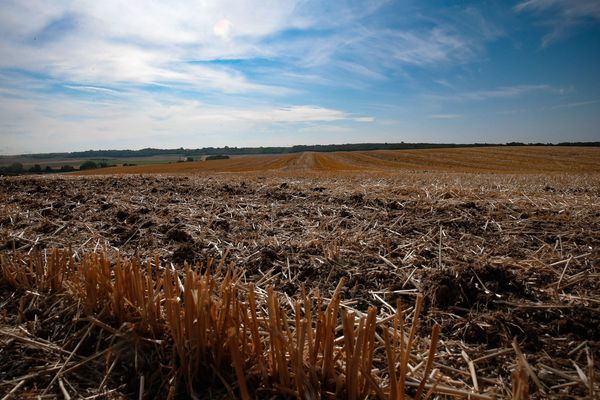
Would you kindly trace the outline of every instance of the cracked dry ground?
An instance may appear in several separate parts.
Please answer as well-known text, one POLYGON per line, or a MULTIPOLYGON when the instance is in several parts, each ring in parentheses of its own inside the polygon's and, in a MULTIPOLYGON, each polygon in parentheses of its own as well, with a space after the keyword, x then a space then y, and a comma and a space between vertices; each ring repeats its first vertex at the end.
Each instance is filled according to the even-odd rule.
MULTIPOLYGON (((490 383, 509 379, 515 357, 509 350, 514 337, 546 388, 562 383, 553 371, 567 369, 576 375, 573 363, 585 367, 587 354, 594 356, 597 375, 600 363, 600 178, 595 175, 511 176, 426 173, 405 173, 393 176, 364 175, 316 177, 270 176, 199 176, 53 177, 0 179, 0 252, 28 252, 70 247, 76 257, 85 252, 100 251, 128 256, 153 257, 178 265, 223 258, 246 271, 247 280, 274 287, 293 298, 303 282, 309 290, 318 287, 327 296, 343 275, 349 279, 343 294, 347 306, 363 312, 372 304, 387 312, 398 301, 410 307, 418 291, 425 294, 426 307, 421 328, 425 336, 435 321, 442 326, 442 341, 438 357, 446 367, 469 371, 461 350, 477 363, 478 373, 490 383), (496 352, 498 356, 482 358, 496 352)), ((585 385, 566 385, 568 395, 585 395, 585 385)))

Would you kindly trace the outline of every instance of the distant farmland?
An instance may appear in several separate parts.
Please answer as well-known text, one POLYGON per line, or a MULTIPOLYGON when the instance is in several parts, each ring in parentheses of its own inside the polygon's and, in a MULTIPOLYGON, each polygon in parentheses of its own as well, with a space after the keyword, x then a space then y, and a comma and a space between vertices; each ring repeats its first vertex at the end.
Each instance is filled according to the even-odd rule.
POLYGON ((392 173, 396 171, 417 171, 499 173, 587 173, 600 172, 600 148, 578 147, 528 147, 519 146, 511 147, 401 150, 386 150, 324 153, 310 152, 280 155, 241 156, 226 160, 200 161, 180 163, 128 166, 87 171, 81 174, 89 175, 100 174, 184 174, 262 172, 286 173, 359 172, 392 173))

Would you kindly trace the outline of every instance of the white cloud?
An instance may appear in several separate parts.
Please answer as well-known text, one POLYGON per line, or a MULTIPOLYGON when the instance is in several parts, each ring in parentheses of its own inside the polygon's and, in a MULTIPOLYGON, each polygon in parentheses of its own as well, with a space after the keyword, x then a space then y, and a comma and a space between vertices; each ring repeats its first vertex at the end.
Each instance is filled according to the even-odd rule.
POLYGON ((239 71, 207 65, 190 65, 189 61, 239 57, 243 58, 264 55, 264 50, 256 45, 258 39, 286 28, 300 25, 293 20, 295 1, 263 1, 254 3, 242 1, 209 1, 200 3, 189 0, 166 2, 150 2, 135 0, 124 3, 116 0, 71 2, 67 1, 48 2, 33 0, 29 2, 0 2, 0 68, 25 69, 82 85, 99 86, 128 83, 140 84, 163 83, 176 83, 219 90, 228 93, 256 91, 277 94, 283 92, 248 81, 239 71), (234 26, 237 40, 231 40, 234 26))
POLYGON ((5 52, 0 50, 0 53, 9 53, 10 57, 0 57, 0 67, 33 69, 68 82, 76 82, 82 86, 93 86, 135 84, 150 84, 159 83, 184 86, 189 89, 208 90, 217 90, 227 93, 239 93, 252 92, 276 95, 291 93, 287 89, 250 82, 242 73, 230 68, 187 63, 181 60, 185 55, 175 50, 171 56, 159 50, 143 48, 129 44, 111 43, 100 41, 91 42, 77 37, 67 39, 63 42, 49 45, 46 51, 34 51, 14 44, 5 52))
POLYGON ((203 46, 210 45, 216 22, 221 28, 228 30, 234 25, 238 36, 263 36, 268 35, 290 25, 297 25, 294 20, 294 11, 298 2, 294 0, 275 0, 253 1, 219 0, 208 1, 178 0, 166 2, 149 2, 142 0, 132 0, 125 3, 115 0, 95 1, 91 0, 73 3, 77 11, 94 19, 100 24, 107 24, 104 28, 110 36, 117 37, 136 38, 144 42, 156 44, 187 44, 203 46))
POLYGON ((121 92, 111 89, 102 87, 93 86, 71 85, 65 85, 65 87, 74 90, 86 92, 96 93, 100 93, 113 95, 117 95, 121 92))
POLYGON ((117 96, 108 96, 96 101, 72 98, 65 95, 55 96, 44 94, 31 94, 17 99, 0 96, 0 129, 3 145, 13 152, 44 151, 58 151, 93 148, 113 148, 159 146, 178 147, 184 143, 193 146, 228 144, 227 138, 236 136, 237 140, 255 140, 251 132, 274 130, 278 125, 280 130, 287 131, 295 127, 313 123, 332 124, 339 122, 366 122, 373 119, 369 117, 356 118, 349 114, 339 110, 311 105, 281 106, 250 104, 241 106, 211 105, 194 100, 186 100, 161 94, 127 92, 117 96), (211 138, 208 144, 206 139, 218 134, 218 139, 211 138))
POLYGON ((230 20, 225 19, 221 19, 214 25, 213 30, 214 34, 219 37, 225 40, 229 40, 230 36, 231 28, 232 30, 233 25, 230 20))
POLYGON ((253 58, 279 60, 289 64, 288 72, 301 74, 308 69, 324 68, 328 70, 322 81, 328 84, 343 84, 338 77, 340 71, 356 79, 347 86, 357 88, 358 82, 386 79, 389 70, 396 70, 404 65, 428 66, 473 60, 480 50, 477 38, 462 35, 439 22, 426 29, 387 29, 375 24, 369 28, 360 21, 386 4, 386 0, 357 1, 344 0, 331 4, 310 0, 266 0, 262 1, 216 0, 203 1, 181 0, 162 2, 102 0, 58 1, 49 3, 42 0, 23 2, 8 0, 0 3, 0 67, 21 69, 41 73, 82 86, 110 86, 114 84, 179 84, 231 93, 289 94, 289 92, 264 83, 253 82, 239 69, 219 67, 213 64, 191 65, 189 61, 206 61, 253 58), (318 30, 321 34, 295 37, 279 34, 294 29, 318 30))
POLYGON ((293 106, 291 107, 245 110, 241 110, 232 114, 239 118, 256 121, 283 122, 299 122, 322 121, 334 121, 346 119, 348 118, 346 114, 340 111, 316 106, 293 106))
POLYGON ((372 117, 355 117, 357 118, 352 118, 353 121, 358 122, 364 122, 368 123, 370 122, 374 122, 374 118, 372 117))

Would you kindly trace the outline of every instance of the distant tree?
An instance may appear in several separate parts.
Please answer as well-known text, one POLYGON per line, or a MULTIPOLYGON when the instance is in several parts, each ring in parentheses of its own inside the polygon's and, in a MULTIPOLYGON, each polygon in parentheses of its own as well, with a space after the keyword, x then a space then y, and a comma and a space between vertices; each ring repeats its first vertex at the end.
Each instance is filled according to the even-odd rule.
POLYGON ((23 166, 21 163, 15 162, 16 163, 12 163, 8 168, 8 171, 13 173, 16 174, 20 174, 24 172, 23 166))
POLYGON ((38 174, 42 172, 42 169, 40 165, 39 164, 35 164, 35 165, 29 168, 29 172, 32 173, 38 173, 38 174))
POLYGON ((98 168, 98 164, 96 162, 89 160, 80 165, 79 169, 82 170, 87 170, 94 169, 98 168))
POLYGON ((187 162, 191 162, 195 161, 193 157, 188 157, 190 156, 186 157, 185 161, 187 162))
POLYGON ((75 170, 75 168, 71 165, 64 165, 60 167, 60 172, 71 172, 75 170))
POLYGON ((17 162, 15 162, 10 165, 2 167, 0 167, 0 175, 19 175, 25 172, 22 164, 17 162))
POLYGON ((52 166, 47 165, 44 170, 45 173, 51 173, 55 171, 50 167, 52 166))
POLYGON ((229 159, 230 157, 226 155, 222 155, 221 154, 217 155, 214 155, 208 156, 204 159, 208 161, 211 160, 216 160, 229 159))

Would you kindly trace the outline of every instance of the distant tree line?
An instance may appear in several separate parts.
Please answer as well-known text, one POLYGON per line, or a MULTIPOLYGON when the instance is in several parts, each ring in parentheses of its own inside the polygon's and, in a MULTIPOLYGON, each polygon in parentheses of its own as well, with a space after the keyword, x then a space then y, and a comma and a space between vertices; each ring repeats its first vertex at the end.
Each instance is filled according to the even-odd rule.
POLYGON ((600 142, 561 142, 556 144, 550 143, 543 143, 539 142, 533 143, 513 142, 509 142, 504 145, 507 146, 554 146, 558 147, 562 146, 585 147, 600 147, 600 142))
POLYGON ((205 159, 206 161, 215 160, 229 159, 230 157, 227 155, 219 154, 217 155, 211 155, 206 157, 205 159))
MULTIPOLYGON (((22 163, 16 162, 6 166, 0 166, 0 176, 13 176, 31 174, 46 174, 70 172, 77 170, 73 165, 66 164, 56 168, 53 168, 48 165, 43 168, 38 163, 28 168, 24 167, 22 163)), ((87 160, 79 166, 79 170, 86 170, 100 168, 104 168, 112 166, 105 162, 99 162, 97 163, 91 160, 87 160)))
POLYGON ((0 176, 11 176, 29 174, 46 174, 51 173, 68 172, 76 170, 73 166, 69 165, 64 165, 58 168, 54 168, 47 166, 43 168, 38 164, 36 164, 26 169, 21 163, 16 162, 6 166, 0 166, 0 176))
POLYGON ((90 150, 77 152, 34 154, 26 156, 35 159, 51 159, 122 158, 139 158, 155 156, 182 156, 186 157, 220 155, 247 155, 270 154, 282 154, 303 152, 307 151, 322 152, 351 151, 386 150, 442 148, 485 147, 494 146, 522 146, 526 145, 545 146, 575 146, 600 147, 600 142, 562 142, 557 144, 549 143, 533 143, 511 142, 504 144, 475 143, 471 144, 439 143, 369 143, 347 144, 313 145, 299 145, 288 147, 208 147, 193 149, 187 149, 181 148, 169 149, 146 148, 139 150, 90 150))
POLYGON ((106 162, 96 162, 91 160, 87 160, 87 161, 80 165, 79 170, 87 170, 101 168, 105 168, 114 166, 116 165, 111 165, 106 162))

